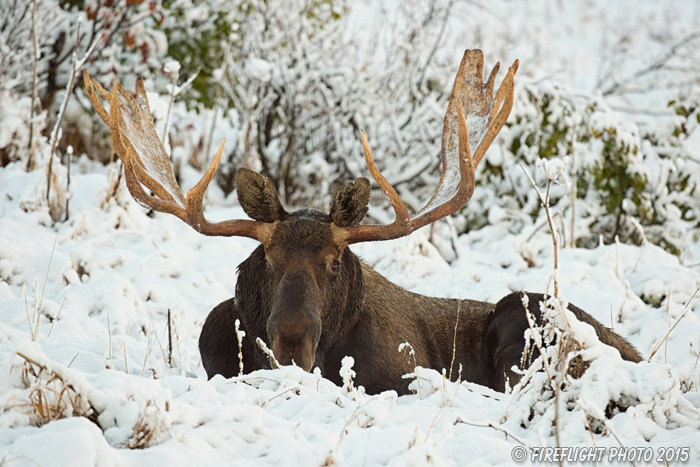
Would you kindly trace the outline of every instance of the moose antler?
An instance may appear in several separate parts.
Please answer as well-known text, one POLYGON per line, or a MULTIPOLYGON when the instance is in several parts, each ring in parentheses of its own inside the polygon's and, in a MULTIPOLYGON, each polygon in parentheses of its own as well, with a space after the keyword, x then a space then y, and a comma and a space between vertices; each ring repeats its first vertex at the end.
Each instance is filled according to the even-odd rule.
POLYGON ((240 236, 252 238, 262 242, 268 239, 272 232, 272 224, 243 219, 211 223, 203 216, 203 196, 217 169, 223 152, 223 140, 210 166, 200 181, 184 196, 175 178, 171 162, 157 134, 150 111, 143 81, 140 77, 136 82, 136 98, 116 82, 110 94, 84 70, 83 77, 88 96, 101 119, 109 126, 113 148, 124 164, 127 187, 133 198, 145 207, 161 212, 173 214, 204 235, 215 236, 240 236), (110 112, 104 109, 97 93, 110 103, 110 112), (146 193, 144 186, 154 193, 154 197, 146 193), (119 97, 120 93, 128 105, 127 107, 119 97))
POLYGON ((514 77, 519 65, 518 59, 513 63, 495 95, 493 93, 495 79, 501 63, 496 64, 485 83, 483 80, 483 54, 481 50, 466 50, 457 73, 444 122, 442 140, 442 174, 436 190, 426 205, 413 217, 409 216, 408 210, 393 188, 376 167, 363 130, 361 136, 366 162, 372 176, 389 198, 396 215, 395 221, 388 225, 365 225, 341 227, 334 226, 334 235, 338 241, 347 244, 369 241, 394 239, 407 235, 417 229, 449 215, 463 207, 470 199, 474 190, 475 170, 490 145, 503 126, 513 106, 514 77))
MULTIPOLYGON (((513 63, 495 95, 493 93, 495 78, 500 66, 496 64, 486 82, 483 82, 483 53, 479 50, 466 50, 455 80, 444 122, 442 140, 442 174, 434 194, 425 206, 412 218, 392 186, 377 169, 364 133, 361 131, 362 143, 368 168, 373 178, 390 198, 396 217, 395 221, 388 225, 331 226, 336 242, 347 244, 376 240, 386 240, 405 236, 417 229, 449 215, 464 206, 470 199, 474 191, 475 169, 495 137, 503 126, 512 108, 514 76, 518 68, 518 60, 513 63)), ((213 236, 245 236, 267 244, 275 228, 271 223, 241 219, 211 223, 204 218, 202 205, 204 193, 218 168, 223 150, 223 141, 207 172, 196 185, 184 196, 175 178, 170 159, 161 143, 153 123, 143 81, 140 77, 136 83, 136 98, 116 82, 110 94, 84 70, 83 75, 88 96, 101 119, 109 126, 113 148, 124 164, 127 187, 135 200, 144 206, 160 212, 174 214, 202 234, 213 236), (97 94, 110 103, 110 112, 105 110, 97 94), (146 193, 144 186, 153 192, 153 196, 146 193)))

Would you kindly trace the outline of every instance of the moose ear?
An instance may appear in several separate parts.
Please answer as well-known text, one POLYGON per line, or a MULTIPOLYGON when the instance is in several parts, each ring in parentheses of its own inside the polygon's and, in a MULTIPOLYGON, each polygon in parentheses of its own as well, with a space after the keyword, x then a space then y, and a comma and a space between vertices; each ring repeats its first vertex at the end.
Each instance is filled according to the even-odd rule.
POLYGON ((237 193, 239 201, 245 212, 249 217, 257 221, 271 223, 280 220, 286 216, 287 214, 281 204, 278 193, 270 179, 259 174, 251 170, 243 168, 239 168, 236 173, 237 193))
POLYGON ((357 225, 361 222, 368 210, 368 206, 370 195, 370 184, 367 178, 359 178, 354 182, 349 182, 342 187, 336 194, 331 208, 330 215, 331 219, 337 226, 342 227, 357 225))

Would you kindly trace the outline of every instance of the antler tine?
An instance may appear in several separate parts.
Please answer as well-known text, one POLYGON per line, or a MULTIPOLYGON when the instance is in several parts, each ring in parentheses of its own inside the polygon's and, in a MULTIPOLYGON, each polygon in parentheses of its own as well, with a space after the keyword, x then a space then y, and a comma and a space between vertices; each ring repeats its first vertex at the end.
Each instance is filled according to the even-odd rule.
POLYGON ((88 95, 99 116, 109 126, 113 148, 124 164, 127 187, 133 198, 142 205, 157 211, 172 214, 184 221, 202 234, 214 236, 244 236, 264 242, 268 240, 273 230, 272 224, 242 219, 211 223, 207 221, 203 214, 203 198, 206 189, 216 173, 223 151, 224 145, 223 141, 208 170, 199 182, 184 196, 175 179, 170 159, 160 141, 153 123, 143 81, 139 78, 136 83, 136 98, 116 82, 110 94, 84 71, 83 77, 88 95), (104 109, 97 94, 110 102, 109 113, 104 109), (150 195, 144 190, 144 186, 155 194, 150 195), (126 100, 128 107, 120 100, 119 95, 126 100))
POLYGON ((518 69, 519 65, 519 61, 515 60, 513 64, 509 69, 496 94, 493 106, 489 115, 487 133, 481 141, 474 155, 475 164, 478 165, 493 141, 504 125, 513 107, 514 81, 514 76, 518 69))
POLYGON ((367 141, 364 131, 360 129, 362 144, 366 162, 371 175, 379 185, 380 187, 389 197, 396 215, 395 224, 398 226, 406 226, 410 220, 410 216, 408 210, 405 205, 400 199, 394 188, 386 179, 377 168, 372 155, 371 150, 367 141))
POLYGON ((395 221, 388 225, 368 225, 341 227, 333 226, 336 238, 347 244, 373 240, 385 240, 404 236, 421 227, 447 216, 463 207, 473 195, 475 180, 475 170, 490 145, 505 123, 513 104, 513 80, 518 67, 517 59, 509 70, 494 97, 493 92, 495 80, 500 64, 495 65, 486 82, 483 81, 483 53, 479 50, 467 50, 459 67, 445 117, 442 140, 442 174, 434 193, 426 205, 413 217, 409 217, 406 207, 400 200, 396 192, 376 167, 363 131, 361 136, 367 164, 372 176, 389 197, 396 215, 395 221))

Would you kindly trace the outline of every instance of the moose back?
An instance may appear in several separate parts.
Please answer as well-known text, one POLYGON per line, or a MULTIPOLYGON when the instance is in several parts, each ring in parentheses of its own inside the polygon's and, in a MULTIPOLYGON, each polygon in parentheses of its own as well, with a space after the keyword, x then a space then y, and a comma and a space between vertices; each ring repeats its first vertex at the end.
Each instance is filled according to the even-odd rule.
MULTIPOLYGON (((308 371, 317 366, 328 379, 340 384, 340 362, 345 355, 354 357, 355 382, 371 394, 392 388, 402 395, 409 390, 403 376, 417 365, 438 370, 462 368, 461 378, 502 391, 520 379, 511 367, 520 365, 525 344, 524 331, 529 327, 520 293, 511 294, 495 304, 473 300, 441 299, 414 294, 388 281, 350 251, 349 244, 399 238, 463 208, 474 192, 475 169, 510 114, 513 102, 513 81, 519 62, 511 65, 497 92, 493 91, 499 63, 483 81, 483 54, 478 50, 467 50, 459 67, 444 120, 442 139, 442 175, 434 193, 423 209, 412 215, 377 168, 363 131, 360 135, 369 173, 390 199, 397 218, 388 225, 361 225, 368 208, 371 186, 365 177, 348 183, 337 192, 328 214, 310 208, 287 213, 271 180, 243 167, 237 170, 237 196, 249 218, 210 223, 203 215, 203 194, 214 176, 223 152, 223 142, 202 180, 184 195, 175 179, 170 160, 156 133, 142 79, 136 82, 136 97, 116 83, 110 93, 84 73, 85 88, 99 116, 109 126, 113 148, 124 164, 126 184, 135 200, 154 210, 175 215, 204 235, 252 237, 261 243, 239 267, 235 296, 212 309, 205 322, 198 342, 203 364, 209 378, 217 374, 229 377, 239 374, 240 362, 246 372, 271 366, 267 355, 255 344, 258 337, 268 344, 280 365, 295 364, 308 371), (399 345, 408 341, 415 351, 415 361, 408 362, 398 352, 399 345), (239 361, 236 319, 245 333, 241 343, 243 363, 239 361), (109 113, 102 105, 98 94, 110 103, 109 113)), ((624 359, 640 362, 641 357, 629 343, 576 306, 569 306, 578 319, 592 325, 601 341, 618 349, 624 359)), ((528 294, 531 305, 544 300, 540 294, 528 294)), ((540 306, 530 306, 537 320, 540 306)))

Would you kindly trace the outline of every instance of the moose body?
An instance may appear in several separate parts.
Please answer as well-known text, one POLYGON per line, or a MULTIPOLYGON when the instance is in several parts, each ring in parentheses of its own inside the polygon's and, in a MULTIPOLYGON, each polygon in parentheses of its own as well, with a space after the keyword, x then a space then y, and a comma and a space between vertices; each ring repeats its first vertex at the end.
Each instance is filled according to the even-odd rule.
MULTIPOLYGON (((354 360, 355 384, 363 386, 369 394, 391 389, 403 394, 408 393, 408 384, 403 375, 410 373, 415 365, 440 370, 444 368, 456 379, 461 365, 461 378, 500 391, 517 382, 520 376, 511 369, 520 366, 525 343, 524 332, 529 327, 520 293, 513 293, 495 304, 482 301, 428 297, 410 292, 390 282, 346 248, 344 252, 337 277, 329 279, 323 261, 317 260, 319 267, 310 266, 324 238, 330 240, 328 216, 318 212, 305 211, 290 215, 289 228, 298 230, 299 236, 286 243, 285 259, 291 271, 284 267, 268 268, 264 246, 260 246, 240 265, 235 297, 220 304, 211 311, 203 327, 199 342, 202 361, 209 377, 219 374, 229 378, 239 374, 239 351, 235 325, 237 319, 245 335, 242 339, 243 369, 247 372, 271 367, 267 357, 255 343, 258 337, 269 343, 281 364, 295 363, 308 371, 312 365, 319 368, 324 376, 337 384, 343 384, 339 373, 342 357, 352 356, 354 360), (317 311, 320 336, 316 339, 296 338, 295 324, 315 335, 317 331, 308 318, 300 317, 305 307, 317 311), (292 346, 277 345, 272 334, 292 333, 292 346), (409 342, 415 353, 415 360, 399 353, 399 345, 409 342), (306 293, 306 283, 328 282, 321 292, 306 293), (273 277, 278 274, 306 276, 296 283, 273 277), (293 283, 294 290, 277 284, 293 283), (308 297, 299 301, 297 295, 308 297)), ((627 342, 579 308, 569 306, 578 319, 592 325, 601 341, 617 348, 625 359, 639 362, 640 356, 627 342)), ((545 298, 540 294, 528 294, 531 312, 537 321, 540 315, 538 303, 545 298)))
MULTIPOLYGON (((502 391, 520 378, 511 368, 520 364, 528 322, 520 294, 512 294, 495 304, 477 301, 433 298, 411 293, 389 282, 351 252, 348 246, 359 242, 387 240, 402 237, 461 209, 473 195, 476 168, 507 119, 513 104, 513 80, 518 67, 517 59, 509 69, 498 90, 493 93, 499 63, 483 81, 483 54, 478 50, 466 50, 457 73, 444 120, 442 139, 442 175, 433 196, 420 211, 412 215, 376 166, 363 131, 359 132, 368 169, 382 191, 388 195, 397 218, 389 225, 361 225, 368 208, 371 186, 365 177, 346 184, 336 194, 328 214, 308 209, 287 213, 271 180, 243 167, 237 170, 236 185, 239 202, 250 218, 211 223, 203 215, 203 196, 217 169, 223 152, 223 142, 203 178, 184 196, 176 180, 169 157, 156 133, 142 79, 136 81, 136 97, 116 83, 110 94, 84 72, 85 88, 100 118, 109 125, 113 148, 124 164, 126 185, 134 198, 144 206, 176 216, 204 235, 249 237, 262 243, 240 266, 235 297, 217 306, 206 319, 199 342, 202 361, 209 377, 219 374, 229 377, 238 374, 240 362, 235 323, 238 319, 243 332, 242 355, 244 372, 270 366, 266 357, 255 344, 257 337, 268 343, 280 365, 296 364, 307 371, 319 366, 324 376, 339 384, 341 359, 349 354, 355 361, 356 382, 372 394, 389 388, 405 394, 408 386, 402 377, 416 365, 457 373, 461 364, 461 378, 502 391), (409 342, 416 355, 409 361, 399 354, 399 344, 409 342), (102 106, 98 94, 111 103, 109 112, 102 106)), ((601 341, 617 348, 625 360, 640 361, 641 357, 630 344, 577 307, 569 307, 580 320, 592 325, 601 341)), ((539 303, 543 296, 530 293, 530 303, 539 303)), ((539 306, 532 306, 530 310, 539 321, 539 306)))

